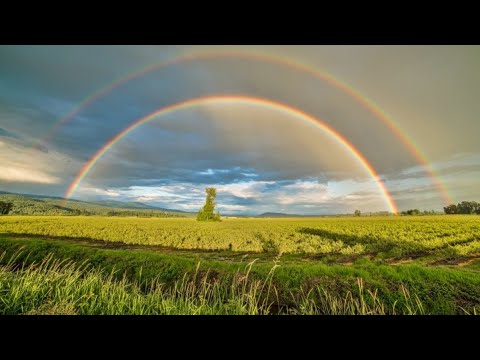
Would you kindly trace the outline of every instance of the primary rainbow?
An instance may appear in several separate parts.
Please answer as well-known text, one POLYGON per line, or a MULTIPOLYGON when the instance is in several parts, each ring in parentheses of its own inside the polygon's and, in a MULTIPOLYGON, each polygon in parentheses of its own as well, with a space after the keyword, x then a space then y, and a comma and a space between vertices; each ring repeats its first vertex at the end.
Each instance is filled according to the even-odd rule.
POLYGON ((423 167, 431 179, 432 182, 441 195, 442 199, 445 204, 454 203, 446 187, 439 179, 439 175, 432 167, 429 160, 412 138, 407 136, 405 131, 394 121, 392 116, 388 114, 373 101, 361 93, 345 82, 340 80, 325 70, 321 71, 310 65, 305 64, 282 55, 274 55, 267 53, 256 52, 220 51, 216 50, 214 51, 201 52, 193 51, 159 63, 153 64, 114 81, 102 88, 85 99, 78 105, 58 121, 44 139, 43 143, 49 142, 59 128, 75 118, 80 112, 99 99, 125 83, 142 76, 165 67, 192 61, 226 58, 241 58, 275 64, 288 67, 297 71, 303 72, 328 83, 351 97, 370 112, 386 126, 400 141, 423 167))
POLYGON ((320 120, 298 109, 282 103, 262 98, 239 95, 218 95, 216 96, 207 96, 195 98, 169 105, 161 108, 135 121, 122 131, 112 138, 89 159, 82 168, 69 186, 65 194, 66 202, 70 198, 81 182, 101 157, 121 139, 129 133, 142 125, 159 116, 175 111, 190 108, 199 105, 229 103, 245 103, 251 105, 255 105, 264 106, 276 109, 311 122, 322 129, 333 138, 336 142, 345 147, 354 158, 360 162, 377 184, 390 210, 394 213, 398 213, 398 209, 387 189, 370 163, 365 158, 351 143, 335 130, 320 120))

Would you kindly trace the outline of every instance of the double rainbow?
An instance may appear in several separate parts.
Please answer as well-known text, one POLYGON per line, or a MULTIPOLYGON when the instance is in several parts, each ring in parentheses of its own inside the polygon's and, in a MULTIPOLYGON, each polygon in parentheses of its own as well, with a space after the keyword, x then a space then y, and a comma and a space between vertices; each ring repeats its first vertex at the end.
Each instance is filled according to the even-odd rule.
POLYGON ((320 120, 298 109, 282 103, 262 98, 239 95, 219 95, 217 96, 208 96, 196 98, 176 103, 159 109, 135 121, 122 131, 108 141, 102 148, 98 150, 82 168, 68 188, 65 194, 66 199, 70 198, 81 182, 102 156, 114 145, 128 134, 146 123, 158 117, 175 111, 188 109, 198 105, 215 104, 241 103, 252 105, 262 106, 277 110, 304 120, 313 123, 324 131, 333 139, 347 150, 351 156, 361 164, 377 184, 390 211, 394 213, 399 213, 396 205, 385 186, 372 166, 358 150, 345 138, 335 130, 320 120))
MULTIPOLYGON (((47 135, 43 142, 49 142, 61 127, 74 119, 80 113, 96 101, 105 96, 117 88, 135 79, 166 67, 196 61, 215 59, 245 59, 285 66, 289 68, 309 75, 327 83, 348 95, 371 113, 395 135, 426 171, 440 194, 444 203, 448 204, 453 202, 445 186, 440 180, 438 175, 431 166, 429 161, 412 139, 408 137, 394 119, 383 110, 373 101, 360 93, 351 86, 335 77, 328 72, 319 70, 307 64, 276 54, 249 51, 245 52, 233 51, 199 51, 195 50, 158 63, 152 64, 121 78, 117 79, 86 98, 73 109, 58 121, 47 135)), ((107 149, 112 145, 111 140, 102 147, 82 168, 72 184, 68 188, 66 195, 67 200, 71 195, 73 191, 78 185, 77 179, 84 177, 83 172, 86 167, 92 166, 91 161, 98 154, 107 147, 107 149)), ((197 100, 193 99, 166 107, 165 109, 176 108, 183 108, 180 104, 189 104, 197 100)), ((211 96, 210 99, 223 97, 219 96, 215 97, 211 96)), ((295 111, 306 114, 295 108, 295 111)), ((264 100, 271 103, 275 102, 268 100, 264 100)), ((230 96, 223 96, 224 99, 230 96)), ((355 152, 359 154, 356 148, 355 152)))

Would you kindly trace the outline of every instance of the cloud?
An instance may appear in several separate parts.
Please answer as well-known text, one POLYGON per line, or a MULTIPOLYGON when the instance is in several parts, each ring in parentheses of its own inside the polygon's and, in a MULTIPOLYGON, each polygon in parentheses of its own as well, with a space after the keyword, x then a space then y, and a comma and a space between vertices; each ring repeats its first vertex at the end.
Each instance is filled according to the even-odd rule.
MULTIPOLYGON (((304 214, 331 214, 339 211, 349 213, 358 208, 362 208, 366 206, 373 211, 387 210, 382 196, 369 185, 368 187, 364 182, 356 184, 349 184, 348 188, 356 187, 358 190, 351 194, 340 189, 345 184, 335 183, 327 185, 307 179, 292 181, 288 180, 275 182, 249 180, 240 182, 216 186, 218 208, 222 214, 258 214, 264 212, 284 212, 304 214), (361 190, 369 187, 372 190, 361 190)), ((204 185, 193 183, 180 183, 168 185, 154 186, 137 186, 109 189, 103 193, 97 189, 85 187, 79 190, 80 195, 94 199, 106 199, 111 198, 111 193, 118 200, 143 202, 158 207, 190 211, 196 211, 202 207, 205 200, 204 185)))
POLYGON ((20 139, 21 137, 17 134, 13 132, 7 130, 3 128, 0 128, 0 137, 9 137, 15 139, 20 139))
MULTIPOLYGON (((60 182, 60 178, 53 176, 42 170, 42 166, 38 166, 41 156, 36 159, 37 160, 36 164, 32 166, 30 163, 31 159, 22 158, 21 151, 26 149, 21 147, 17 143, 12 141, 0 140, 0 184, 2 181, 11 183, 14 182, 27 183, 56 184, 60 182)), ((43 165, 47 165, 44 162, 43 165)))
POLYGON ((20 167, 16 164, 9 165, 4 163, 0 164, 0 180, 8 182, 21 182, 32 183, 51 184, 55 184, 60 182, 59 178, 51 176, 43 172, 37 170, 25 169, 20 167))
POLYGON ((25 184, 35 184, 58 185, 57 189, 62 189, 66 178, 78 164, 62 154, 41 149, 37 149, 31 146, 32 140, 27 137, 22 137, 21 141, 16 139, 6 138, 0 139, 0 186, 7 187, 8 191, 13 191, 19 184, 21 189, 25 189, 25 184))
POLYGON ((244 105, 238 106, 200 112, 190 111, 180 114, 173 124, 168 118, 155 121, 136 130, 116 143, 97 163, 88 176, 88 182, 96 186, 119 186, 149 183, 153 185, 163 183, 165 179, 182 182, 189 182, 226 184, 251 178, 263 181, 273 181, 311 177, 322 181, 351 178, 366 179, 370 177, 362 166, 345 147, 316 126, 274 109, 252 108, 244 105))
POLYGON ((405 209, 410 208, 414 205, 421 208, 424 206, 439 210, 445 205, 440 195, 440 191, 436 183, 441 182, 454 203, 464 200, 475 200, 480 198, 480 188, 476 179, 480 178, 480 153, 459 153, 444 160, 432 163, 435 174, 436 182, 433 181, 431 174, 427 173, 424 168, 418 166, 403 170, 396 174, 392 174, 386 177, 385 182, 396 202, 405 209))
POLYGON ((111 198, 112 197, 117 197, 121 196, 121 193, 117 190, 107 189, 103 189, 86 187, 86 188, 83 189, 83 191, 88 193, 92 193, 101 197, 111 198))

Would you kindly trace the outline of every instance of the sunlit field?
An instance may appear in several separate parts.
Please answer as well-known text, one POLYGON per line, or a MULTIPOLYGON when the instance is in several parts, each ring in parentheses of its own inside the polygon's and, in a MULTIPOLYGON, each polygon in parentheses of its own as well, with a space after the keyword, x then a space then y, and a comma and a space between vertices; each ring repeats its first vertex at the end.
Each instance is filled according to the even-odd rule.
POLYGON ((381 258, 434 255, 449 257, 472 255, 480 253, 480 218, 476 216, 446 216, 337 218, 227 219, 218 223, 198 222, 194 219, 184 218, 175 219, 147 218, 69 217, 26 217, 9 216, 0 218, 0 233, 29 234, 47 236, 99 240, 136 245, 157 245, 170 248, 205 250, 229 250, 238 252, 335 255, 369 255, 381 258))

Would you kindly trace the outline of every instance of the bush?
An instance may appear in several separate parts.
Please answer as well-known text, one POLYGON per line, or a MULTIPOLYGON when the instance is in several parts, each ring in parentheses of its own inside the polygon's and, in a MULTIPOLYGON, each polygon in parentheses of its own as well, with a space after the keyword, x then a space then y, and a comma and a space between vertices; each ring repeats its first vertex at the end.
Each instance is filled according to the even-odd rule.
POLYGON ((9 202, 6 202, 0 201, 0 215, 5 215, 9 213, 12 209, 13 208, 13 204, 9 202))

